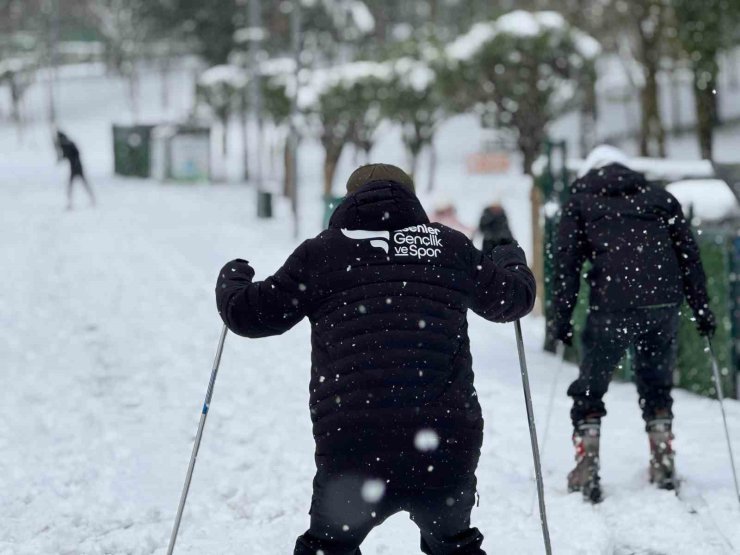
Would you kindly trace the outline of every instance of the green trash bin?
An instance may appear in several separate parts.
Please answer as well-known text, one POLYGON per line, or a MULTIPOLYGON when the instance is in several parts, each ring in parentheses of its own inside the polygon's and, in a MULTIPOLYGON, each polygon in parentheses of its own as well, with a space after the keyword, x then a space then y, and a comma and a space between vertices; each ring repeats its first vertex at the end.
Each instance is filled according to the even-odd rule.
POLYGON ((326 229, 328 226, 329 221, 335 210, 338 205, 340 204, 344 197, 339 197, 332 195, 326 195, 323 197, 324 203, 323 228, 326 229))
POLYGON ((261 219, 268 219, 273 217, 272 192, 262 190, 258 191, 257 202, 257 217, 261 219))
POLYGON ((139 125, 129 126, 113 125, 114 173, 117 175, 135 177, 151 177, 151 144, 153 125, 139 125))

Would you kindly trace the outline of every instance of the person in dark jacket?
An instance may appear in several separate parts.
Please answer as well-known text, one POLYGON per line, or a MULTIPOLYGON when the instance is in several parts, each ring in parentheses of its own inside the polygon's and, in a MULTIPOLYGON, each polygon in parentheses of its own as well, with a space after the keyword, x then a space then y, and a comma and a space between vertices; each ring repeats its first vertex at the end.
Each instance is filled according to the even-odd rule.
POLYGON ((514 243, 494 250, 490 257, 482 255, 464 235, 440 224, 431 224, 414 191, 413 181, 400 169, 378 163, 357 169, 348 180, 347 195, 333 214, 327 230, 301 244, 277 273, 263 281, 253 282, 254 271, 244 259, 227 263, 219 275, 216 292, 219 314, 231 331, 252 338, 281 334, 308 316, 312 329, 310 400, 317 470, 310 513, 310 528, 297 540, 295 555, 356 555, 366 534, 396 512, 407 511, 420 529, 422 552, 430 554, 481 554, 482 533, 469 525, 476 489, 475 473, 482 443, 483 421, 474 385, 466 315, 469 309, 493 322, 509 322, 528 314, 535 300, 535 283, 521 249, 514 243))
POLYGON ((59 160, 67 159, 70 165, 70 175, 67 190, 67 209, 71 211, 73 204, 73 187, 75 179, 79 179, 82 183, 88 195, 93 206, 96 204, 95 196, 89 183, 84 173, 79 150, 77 146, 65 133, 58 131, 56 138, 56 144, 59 156, 59 160))
POLYGON ((482 236, 482 251, 486 253, 490 252, 495 248, 501 245, 507 244, 513 242, 513 237, 510 230, 506 213, 500 203, 494 202, 483 210, 478 227, 478 231, 482 236))
POLYGON ((680 304, 686 299, 695 316, 698 329, 702 335, 711 336, 715 329, 714 317, 709 307, 705 276, 699 256, 699 250, 679 203, 670 193, 648 183, 643 175, 628 168, 626 157, 610 147, 602 147, 592 156, 603 160, 573 184, 569 201, 563 208, 558 233, 554 281, 555 316, 554 337, 570 345, 573 337, 571 317, 577 299, 584 262, 591 263, 586 278, 590 288, 590 310, 582 339, 582 358, 579 378, 567 389, 574 402, 571 413, 573 423, 577 465, 568 480, 571 492, 579 490, 592 501, 600 500, 598 456, 601 417, 607 415, 603 399, 615 368, 629 347, 635 348, 633 362, 640 404, 651 446, 650 479, 660 487, 667 489, 675 487, 674 453, 672 449, 672 384, 676 359, 680 304))

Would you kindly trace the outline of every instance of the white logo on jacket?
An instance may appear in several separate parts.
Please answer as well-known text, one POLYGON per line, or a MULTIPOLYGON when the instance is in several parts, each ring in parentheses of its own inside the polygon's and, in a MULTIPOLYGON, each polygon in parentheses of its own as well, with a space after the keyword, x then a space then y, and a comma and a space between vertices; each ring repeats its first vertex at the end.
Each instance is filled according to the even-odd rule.
MULTIPOLYGON (((391 254, 398 257, 410 257, 419 259, 426 258, 436 258, 441 254, 443 245, 439 235, 440 229, 421 224, 392 232, 393 248, 391 254)), ((356 240, 369 240, 371 246, 382 249, 387 255, 390 250, 391 232, 385 231, 353 230, 341 229, 342 233, 348 238, 356 240)))
POLYGON ((382 249, 387 254, 389 250, 390 232, 386 231, 351 230, 347 229, 341 229, 342 233, 348 238, 358 240, 370 240, 371 246, 382 249))

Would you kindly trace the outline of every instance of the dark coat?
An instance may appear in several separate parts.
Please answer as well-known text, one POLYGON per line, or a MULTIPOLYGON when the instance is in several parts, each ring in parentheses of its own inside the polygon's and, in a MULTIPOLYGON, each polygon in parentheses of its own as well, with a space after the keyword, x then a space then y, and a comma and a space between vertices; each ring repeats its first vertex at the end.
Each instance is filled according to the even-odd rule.
POLYGON ((699 256, 699 250, 677 199, 666 191, 648 184, 644 176, 618 164, 613 164, 601 169, 593 170, 573 184, 569 201, 563 208, 559 226, 555 261, 554 288, 557 327, 561 330, 567 327, 575 304, 580 284, 581 269, 586 259, 592 263, 587 278, 590 288, 590 310, 610 312, 662 305, 679 305, 685 297, 699 320, 710 317, 705 276, 699 256))
POLYGON ((535 298, 535 283, 521 250, 516 244, 497 249, 491 258, 483 256, 464 235, 440 224, 431 224, 414 194, 392 182, 372 182, 346 198, 337 208, 326 231, 300 245, 276 274, 262 282, 251 283, 253 272, 246 262, 235 261, 224 266, 217 283, 217 305, 222 318, 232 331, 247 338, 282 334, 308 315, 312 329, 310 405, 318 466, 340 471, 361 470, 391 479, 399 475, 429 484, 443 484, 475 470, 481 445, 483 422, 474 386, 466 316, 468 308, 494 322, 509 322, 530 312, 535 298), (416 435, 425 429, 435 432, 419 436, 433 446, 435 434, 440 445, 429 453, 416 449, 416 435))
POLYGON ((513 242, 513 237, 509 227, 508 220, 505 212, 501 206, 490 206, 485 208, 481 216, 479 224, 479 230, 483 236, 482 251, 487 253, 499 246, 513 242))
POLYGON ((58 144, 62 157, 68 160, 70 164, 70 168, 72 176, 82 175, 84 174, 79 150, 75 143, 65 135, 60 133, 58 136, 58 144))

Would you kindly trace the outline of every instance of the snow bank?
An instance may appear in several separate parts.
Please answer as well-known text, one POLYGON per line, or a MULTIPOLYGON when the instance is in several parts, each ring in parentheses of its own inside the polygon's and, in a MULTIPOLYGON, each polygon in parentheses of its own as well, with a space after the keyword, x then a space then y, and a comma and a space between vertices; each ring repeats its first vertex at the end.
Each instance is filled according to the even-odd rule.
POLYGON ((464 34, 449 45, 446 51, 449 57, 455 60, 462 61, 468 60, 476 55, 484 45, 500 34, 526 38, 538 36, 547 33, 558 32, 571 37, 580 55, 587 59, 593 59, 601 53, 601 47, 597 40, 580 30, 569 25, 567 21, 559 13, 552 11, 531 12, 523 10, 515 10, 498 18, 492 22, 474 24, 468 33, 464 34))
POLYGON ((717 179, 697 179, 695 180, 686 180, 672 183, 666 189, 678 199, 687 214, 692 209, 694 215, 702 220, 711 221, 720 221, 740 212, 738 201, 725 181, 717 179))

